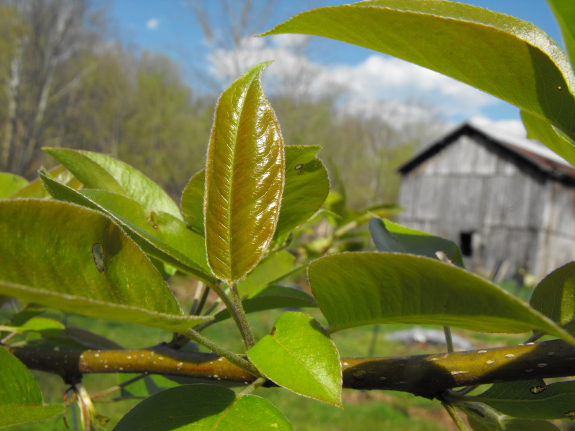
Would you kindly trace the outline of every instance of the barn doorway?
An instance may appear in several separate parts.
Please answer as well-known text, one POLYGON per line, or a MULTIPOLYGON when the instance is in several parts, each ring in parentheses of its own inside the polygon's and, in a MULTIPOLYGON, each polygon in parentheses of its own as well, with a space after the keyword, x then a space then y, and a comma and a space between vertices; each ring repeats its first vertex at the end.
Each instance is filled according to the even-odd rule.
POLYGON ((474 231, 461 231, 460 234, 460 246, 461 252, 464 257, 473 257, 473 237, 474 231))

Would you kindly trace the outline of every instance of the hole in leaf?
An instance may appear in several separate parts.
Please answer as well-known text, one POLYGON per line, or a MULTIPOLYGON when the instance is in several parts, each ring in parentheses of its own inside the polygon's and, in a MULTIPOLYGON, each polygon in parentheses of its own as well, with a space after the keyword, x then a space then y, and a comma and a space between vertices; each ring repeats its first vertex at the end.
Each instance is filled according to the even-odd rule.
POLYGON ((297 165, 296 165, 294 169, 299 171, 298 174, 299 176, 303 171, 304 164, 299 164, 297 165))
POLYGON ((103 273, 105 269, 104 263, 104 259, 103 248, 101 244, 97 243, 92 246, 92 253, 95 265, 100 273, 103 273))

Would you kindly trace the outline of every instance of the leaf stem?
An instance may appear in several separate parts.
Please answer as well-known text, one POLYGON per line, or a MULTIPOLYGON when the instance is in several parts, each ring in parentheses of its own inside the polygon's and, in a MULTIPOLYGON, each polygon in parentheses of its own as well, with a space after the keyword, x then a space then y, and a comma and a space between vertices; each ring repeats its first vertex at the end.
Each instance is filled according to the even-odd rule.
POLYGON ((237 284, 234 282, 230 284, 230 289, 235 306, 234 309, 230 308, 230 311, 233 315, 237 313, 237 322, 239 322, 239 328, 247 348, 250 349, 255 343, 243 306, 237 287, 237 284))
POLYGON ((207 348, 225 358, 232 363, 242 369, 257 377, 261 376, 260 372, 257 369, 252 363, 240 356, 233 353, 213 342, 196 331, 190 328, 187 333, 190 339, 207 348))
POLYGON ((455 409, 450 403, 443 401, 442 400, 442 404, 445 409, 446 409, 450 416, 457 426, 460 431, 468 431, 468 430, 463 421, 455 409))
POLYGON ((209 288, 202 281, 198 281, 197 287, 190 311, 190 315, 200 315, 203 308, 207 299, 209 292, 209 288))
POLYGON ((446 340, 447 350, 448 353, 452 353, 454 350, 452 336, 451 332, 450 327, 446 326, 443 327, 444 331, 446 340))
POLYGON ((263 377, 261 377, 257 379, 245 389, 240 393, 239 392, 238 397, 242 397, 242 396, 251 394, 252 393, 267 381, 267 379, 263 377))

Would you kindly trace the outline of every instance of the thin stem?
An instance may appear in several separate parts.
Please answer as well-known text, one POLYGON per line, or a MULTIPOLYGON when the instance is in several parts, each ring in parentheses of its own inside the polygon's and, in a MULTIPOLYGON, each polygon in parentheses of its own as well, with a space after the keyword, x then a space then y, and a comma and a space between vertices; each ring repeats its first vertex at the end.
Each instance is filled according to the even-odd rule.
POLYGON ((239 392, 238 397, 242 397, 242 396, 251 394, 252 393, 267 381, 267 379, 263 377, 261 377, 257 379, 245 389, 240 393, 239 392))
POLYGON ((107 389, 99 393, 92 395, 90 399, 95 400, 101 398, 113 392, 131 384, 147 376, 145 375, 147 374, 141 374, 139 375, 134 377, 126 381, 114 386, 107 389))
POLYGON ((446 409, 450 416, 457 426, 460 431, 468 431, 468 430, 463 421, 455 409, 450 403, 443 401, 442 404, 445 409, 446 409))
POLYGON ((469 393, 478 387, 480 386, 478 385, 471 385, 473 386, 468 386, 460 390, 451 390, 449 391, 450 395, 456 396, 463 396, 469 393))
POLYGON ((202 282, 198 281, 197 287, 190 311, 190 315, 199 315, 201 312, 207 298, 209 292, 209 288, 202 282))
POLYGON ((444 330, 446 341, 447 349, 448 353, 452 353, 454 350, 452 336, 450 328, 448 326, 444 326, 443 328, 444 330))
POLYGON ((131 399, 132 400, 140 400, 148 398, 147 396, 120 396, 115 398, 107 399, 103 399, 93 400, 94 402, 99 403, 110 403, 125 400, 131 399))
POLYGON ((257 377, 261 377, 261 374, 253 364, 242 357, 231 352, 213 342, 196 331, 190 328, 187 333, 190 339, 200 344, 221 356, 240 368, 257 377))
POLYGON ((230 288, 235 305, 235 309, 229 309, 233 316, 236 312, 239 323, 239 328, 247 348, 250 349, 255 343, 243 306, 237 287, 237 283, 231 283, 230 288))
POLYGON ((533 335, 526 340, 523 344, 525 344, 534 342, 538 340, 545 335, 546 335, 546 333, 542 331, 534 331, 533 335))

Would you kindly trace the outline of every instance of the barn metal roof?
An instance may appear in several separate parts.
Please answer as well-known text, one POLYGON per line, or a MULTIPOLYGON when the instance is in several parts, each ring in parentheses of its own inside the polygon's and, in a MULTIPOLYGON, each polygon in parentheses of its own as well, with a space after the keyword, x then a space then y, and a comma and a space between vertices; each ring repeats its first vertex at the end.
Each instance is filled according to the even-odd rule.
POLYGON ((536 140, 521 138, 503 133, 472 122, 466 122, 459 125, 442 137, 435 141, 419 152, 412 158, 397 169, 400 174, 405 175, 455 141, 462 135, 479 135, 490 142, 503 148, 517 156, 518 159, 533 165, 540 170, 556 178, 564 178, 575 179, 575 168, 564 159, 536 140))

